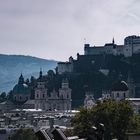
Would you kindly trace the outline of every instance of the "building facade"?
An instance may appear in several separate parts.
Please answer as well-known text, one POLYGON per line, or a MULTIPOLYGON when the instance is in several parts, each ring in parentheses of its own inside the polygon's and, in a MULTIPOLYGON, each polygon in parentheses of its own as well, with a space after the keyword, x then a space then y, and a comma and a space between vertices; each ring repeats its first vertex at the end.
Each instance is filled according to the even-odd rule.
POLYGON ((93 93, 91 92, 86 92, 84 102, 84 107, 88 109, 90 109, 94 106, 96 105, 95 102, 95 98, 94 100, 93 93))
POLYGON ((58 92, 54 89, 50 94, 49 96, 47 93, 47 88, 45 86, 45 82, 43 82, 42 75, 41 71, 40 73, 40 76, 38 81, 37 84, 37 88, 35 90, 35 108, 37 109, 41 109, 47 111, 67 110, 71 110, 71 91, 72 91, 69 87, 69 83, 67 79, 64 79, 62 82, 61 88, 58 91, 58 92))
POLYGON ((37 87, 35 89, 35 100, 34 98, 35 102, 35 108, 38 109, 46 110, 47 95, 47 90, 45 86, 45 82, 43 80, 42 71, 40 71, 40 73, 37 83, 37 87))
POLYGON ((128 86, 126 82, 121 80, 119 80, 113 84, 111 90, 111 98, 119 101, 120 100, 126 100, 124 99, 129 98, 130 94, 129 96, 129 90, 128 86))
POLYGON ((72 91, 69 87, 69 83, 67 79, 64 79, 62 82, 61 86, 58 91, 53 90, 50 94, 50 96, 47 92, 46 83, 45 83, 42 75, 42 71, 40 71, 39 77, 37 80, 37 85, 35 89, 33 90, 35 91, 33 100, 31 97, 31 93, 30 89, 26 83, 25 85, 24 79, 22 73, 21 75, 18 82, 14 87, 12 91, 12 100, 8 100, 4 102, 0 103, 0 110, 9 111, 15 109, 34 109, 38 110, 40 109, 44 111, 66 111, 71 110, 71 101, 72 103, 71 95, 71 91, 72 91))

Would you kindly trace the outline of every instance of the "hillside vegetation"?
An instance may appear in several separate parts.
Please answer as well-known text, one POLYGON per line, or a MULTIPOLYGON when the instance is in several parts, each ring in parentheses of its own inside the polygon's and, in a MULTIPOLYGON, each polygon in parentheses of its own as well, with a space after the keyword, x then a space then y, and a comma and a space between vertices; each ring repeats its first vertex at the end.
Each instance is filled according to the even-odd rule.
POLYGON ((7 92, 12 89, 16 82, 17 82, 18 78, 22 72, 23 74, 26 78, 30 78, 31 75, 36 76, 34 77, 38 76, 41 67, 45 74, 50 69, 54 69, 56 67, 57 61, 52 60, 48 60, 35 57, 30 56, 16 55, 6 55, 0 54, 0 92, 5 91, 7 92))

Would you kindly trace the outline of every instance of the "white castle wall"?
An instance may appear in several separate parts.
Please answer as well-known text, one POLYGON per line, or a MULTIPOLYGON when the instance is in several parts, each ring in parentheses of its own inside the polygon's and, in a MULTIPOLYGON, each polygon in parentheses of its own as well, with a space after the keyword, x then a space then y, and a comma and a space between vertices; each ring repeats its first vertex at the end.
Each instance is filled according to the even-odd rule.
POLYGON ((58 70, 58 74, 62 74, 66 72, 72 72, 73 70, 73 64, 69 62, 59 62, 57 66, 58 70))
POLYGON ((132 56, 132 54, 140 53, 140 37, 138 36, 129 36, 125 38, 124 41, 124 45, 117 45, 113 43, 115 42, 107 44, 106 44, 103 46, 97 46, 91 47, 90 44, 85 44, 84 53, 86 55, 90 55, 105 54, 121 55, 124 55, 126 57, 132 56))

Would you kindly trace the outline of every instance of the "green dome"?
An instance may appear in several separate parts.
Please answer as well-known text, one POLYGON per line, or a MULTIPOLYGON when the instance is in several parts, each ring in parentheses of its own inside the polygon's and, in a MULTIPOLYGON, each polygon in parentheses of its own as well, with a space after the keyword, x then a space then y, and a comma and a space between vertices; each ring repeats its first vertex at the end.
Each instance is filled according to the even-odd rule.
POLYGON ((18 94, 30 94, 30 90, 28 86, 28 84, 27 86, 24 82, 23 84, 19 84, 15 85, 15 87, 13 89, 13 93, 18 94))

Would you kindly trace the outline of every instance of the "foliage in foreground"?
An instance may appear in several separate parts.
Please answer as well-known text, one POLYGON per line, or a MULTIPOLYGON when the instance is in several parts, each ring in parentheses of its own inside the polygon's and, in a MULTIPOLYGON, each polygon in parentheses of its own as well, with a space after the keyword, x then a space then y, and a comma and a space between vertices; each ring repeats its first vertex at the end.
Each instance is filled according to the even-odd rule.
POLYGON ((127 101, 122 101, 106 100, 108 101, 100 102, 95 106, 91 109, 81 108, 79 113, 72 119, 72 124, 74 128, 74 133, 79 136, 82 137, 87 137, 89 134, 92 126, 95 126, 100 123, 103 123, 105 127, 105 132, 104 134, 105 140, 109 140, 113 138, 117 138, 120 140, 125 140, 126 136, 125 134, 128 132, 140 132, 140 117, 135 115, 133 112, 133 110, 129 102, 127 101))

